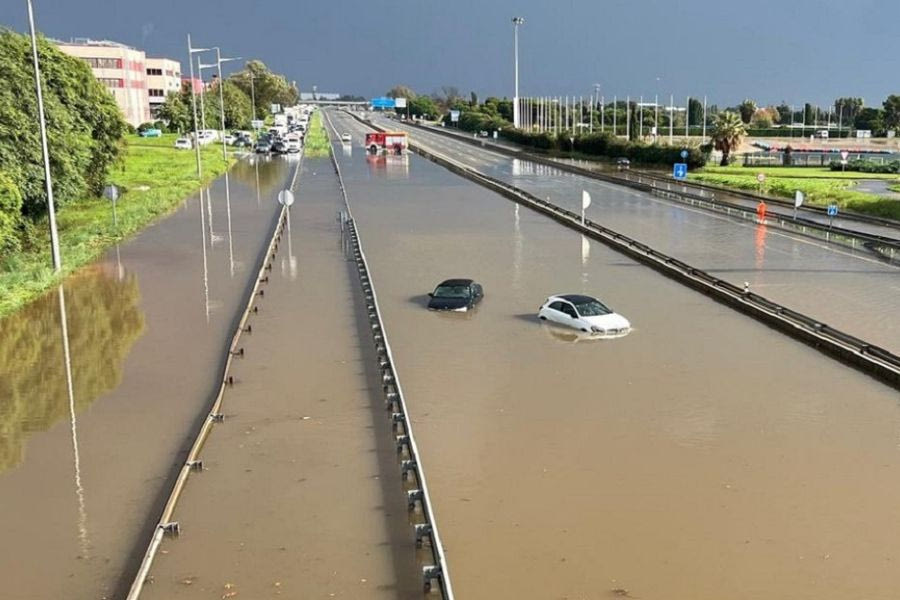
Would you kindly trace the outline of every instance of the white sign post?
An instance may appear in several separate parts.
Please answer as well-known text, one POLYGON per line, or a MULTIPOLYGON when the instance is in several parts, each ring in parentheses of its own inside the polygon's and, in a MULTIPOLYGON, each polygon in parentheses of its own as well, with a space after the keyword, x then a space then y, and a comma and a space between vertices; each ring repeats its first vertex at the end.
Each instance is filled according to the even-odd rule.
POLYGON ((116 203, 119 196, 119 190, 117 186, 113 185, 107 185, 104 189, 104 196, 112 202, 112 207, 114 226, 118 228, 117 218, 116 203))
POLYGON ((845 150, 846 151, 841 151, 841 156, 842 172, 845 171, 846 166, 848 162, 849 152, 845 150))
POLYGON ((586 209, 590 206, 591 202, 591 197, 589 193, 585 190, 583 190, 582 195, 582 225, 585 226, 585 213, 586 209))
POLYGON ((804 201, 805 197, 803 192, 799 190, 795 191, 794 210, 794 219, 797 220, 798 210, 802 205, 804 201))

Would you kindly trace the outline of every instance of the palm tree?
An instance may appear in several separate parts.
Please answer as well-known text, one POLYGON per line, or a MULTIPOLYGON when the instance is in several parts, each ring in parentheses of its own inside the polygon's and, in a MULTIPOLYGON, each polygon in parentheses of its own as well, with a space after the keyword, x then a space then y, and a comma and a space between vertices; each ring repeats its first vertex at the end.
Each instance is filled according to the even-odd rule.
POLYGON ((715 149, 722 151, 722 158, 720 166, 728 166, 730 153, 740 146, 743 139, 747 134, 745 126, 740 116, 734 112, 726 111, 718 114, 715 120, 712 135, 712 140, 715 149))

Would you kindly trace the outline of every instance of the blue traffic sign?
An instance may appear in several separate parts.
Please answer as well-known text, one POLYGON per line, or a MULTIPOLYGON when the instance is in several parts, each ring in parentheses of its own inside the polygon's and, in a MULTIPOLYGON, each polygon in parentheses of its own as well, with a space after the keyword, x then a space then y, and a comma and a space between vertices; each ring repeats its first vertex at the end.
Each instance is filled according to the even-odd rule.
POLYGON ((372 98, 370 101, 371 106, 373 109, 378 108, 384 109, 391 108, 395 108, 396 104, 395 99, 387 97, 380 97, 376 98, 372 98))
POLYGON ((688 170, 688 165, 685 163, 675 163, 673 170, 673 176, 675 179, 682 180, 686 178, 688 170))
POLYGON ((836 204, 832 204, 827 207, 827 214, 829 217, 833 217, 837 215, 838 213, 838 207, 836 204))
POLYGON ((680 154, 681 158, 683 159, 687 159, 689 155, 689 153, 687 149, 683 149, 680 154))

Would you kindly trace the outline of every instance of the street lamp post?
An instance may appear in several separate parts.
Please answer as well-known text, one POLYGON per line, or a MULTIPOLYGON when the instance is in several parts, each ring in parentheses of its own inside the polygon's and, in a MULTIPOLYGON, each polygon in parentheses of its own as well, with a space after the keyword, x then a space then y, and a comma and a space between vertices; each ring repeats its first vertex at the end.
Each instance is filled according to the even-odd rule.
POLYGON ((224 95, 224 80, 222 74, 222 70, 221 66, 223 62, 228 62, 241 60, 241 57, 223 58, 221 56, 219 47, 216 47, 217 65, 219 82, 218 80, 220 103, 220 118, 222 134, 222 139, 223 159, 227 162, 227 147, 225 139, 225 118, 224 95))
POLYGON ((513 116, 514 126, 518 128, 520 125, 519 90, 518 53, 518 29, 520 25, 524 24, 525 20, 521 17, 515 17, 511 20, 514 26, 514 83, 513 116))
POLYGON ((53 268, 56 273, 60 272, 62 268, 55 212, 55 207, 49 159, 47 136, 43 102, 40 71, 37 48, 37 41, 34 24, 33 8, 31 0, 26 0, 32 45, 32 51, 39 120, 44 168, 51 244, 51 252, 53 268))
MULTIPOLYGON (((192 105, 194 130, 194 144, 196 156, 197 170, 198 180, 202 177, 201 161, 199 143, 199 133, 197 115, 197 108, 195 88, 194 84, 193 53, 203 52, 209 50, 202 48, 192 48, 191 43, 191 37, 189 33, 187 38, 189 54, 190 76, 190 81, 192 105)), ((202 73, 200 76, 202 82, 202 73)))

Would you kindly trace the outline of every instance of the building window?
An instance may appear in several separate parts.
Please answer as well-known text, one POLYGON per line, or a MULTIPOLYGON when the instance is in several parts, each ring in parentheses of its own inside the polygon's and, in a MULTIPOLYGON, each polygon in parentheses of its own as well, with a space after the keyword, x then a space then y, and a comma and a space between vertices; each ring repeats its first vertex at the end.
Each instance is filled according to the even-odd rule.
POLYGON ((122 69, 122 60, 114 58, 99 58, 89 57, 84 59, 92 68, 101 69, 122 69))
POLYGON ((107 87, 112 88, 120 88, 124 87, 124 80, 117 78, 98 78, 99 82, 107 87))
POLYGON ((147 68, 145 73, 149 76, 161 76, 163 73, 162 69, 156 68, 147 68))
POLYGON ((147 94, 151 97, 164 97, 165 95, 165 91, 161 89, 149 89, 147 94))

